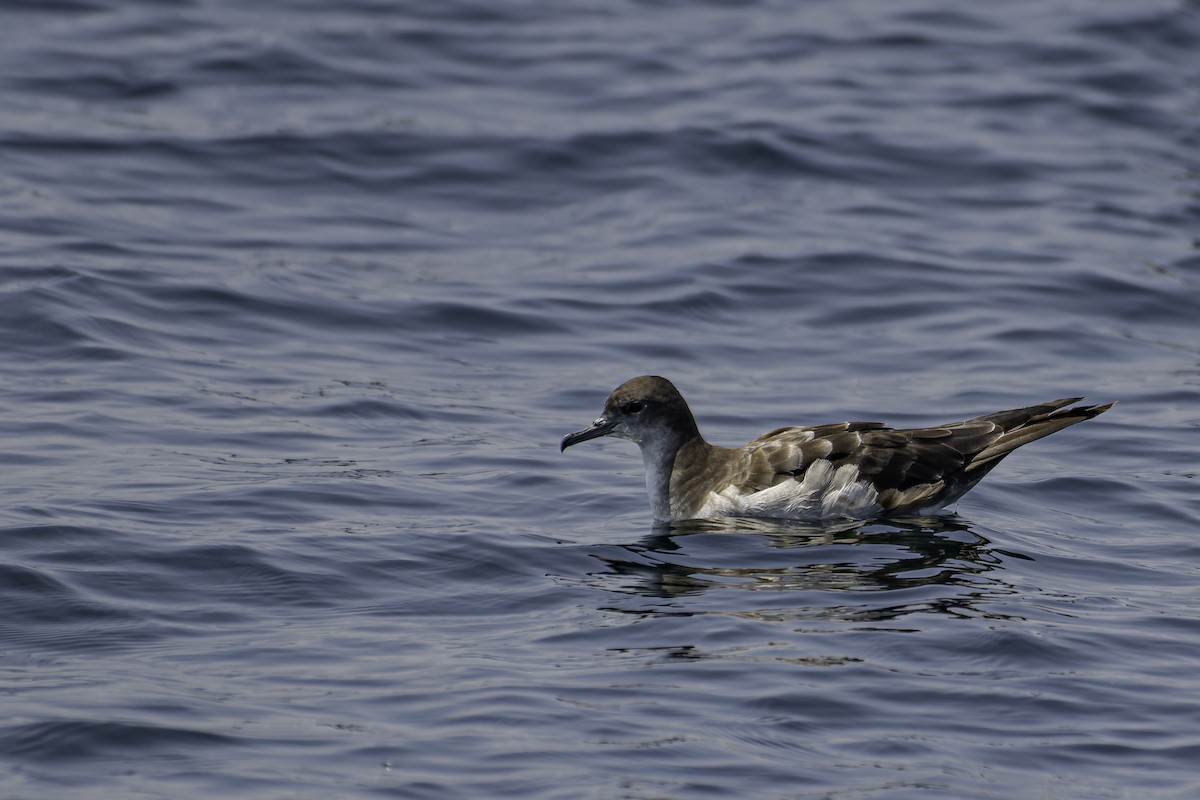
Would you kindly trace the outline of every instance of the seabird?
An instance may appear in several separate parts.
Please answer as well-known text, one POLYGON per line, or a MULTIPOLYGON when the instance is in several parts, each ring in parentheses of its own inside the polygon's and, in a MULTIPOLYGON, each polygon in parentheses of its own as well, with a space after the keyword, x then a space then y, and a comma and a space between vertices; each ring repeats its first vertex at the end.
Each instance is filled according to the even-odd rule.
POLYGON ((1106 411, 1114 404, 1068 407, 1084 398, 1067 398, 925 428, 893 429, 880 422, 849 422, 772 430, 741 447, 727 448, 710 444, 702 437, 687 402, 671 382, 659 376, 641 376, 621 384, 607 397, 602 414, 591 426, 562 438, 560 451, 584 441, 610 435, 638 443, 644 459, 647 487, 654 519, 665 522, 716 517, 756 517, 807 520, 856 519, 929 513, 956 501, 1014 449, 1106 411))

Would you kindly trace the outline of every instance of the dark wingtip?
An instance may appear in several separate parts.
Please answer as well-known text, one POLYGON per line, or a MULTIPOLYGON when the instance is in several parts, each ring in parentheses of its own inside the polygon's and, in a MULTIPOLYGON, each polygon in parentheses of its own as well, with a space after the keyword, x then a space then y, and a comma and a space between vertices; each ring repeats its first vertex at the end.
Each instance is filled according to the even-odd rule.
MULTIPOLYGON (((1048 418, 1079 417, 1082 419, 1091 419, 1108 410, 1117 404, 1117 401, 1111 401, 1107 403, 1084 406, 1075 406, 1067 408, 1060 408, 1048 416, 1048 418)), ((1077 402, 1084 398, 1076 398, 1068 402, 1077 402)))

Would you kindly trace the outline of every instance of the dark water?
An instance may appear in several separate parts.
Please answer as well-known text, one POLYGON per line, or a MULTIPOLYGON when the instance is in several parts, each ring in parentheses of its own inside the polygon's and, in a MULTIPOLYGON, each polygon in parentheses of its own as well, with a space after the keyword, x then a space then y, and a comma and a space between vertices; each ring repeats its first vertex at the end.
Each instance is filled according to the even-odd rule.
POLYGON ((1200 15, 1192 2, 753 2, 473 3, 7 0, 0 9, 0 462, 0 796, 7 798, 1193 798, 1200 794, 1200 255, 1200 15), (678 382, 711 440, 735 445, 775 426, 859 418, 927 424, 1070 394, 1121 402, 1111 413, 1020 451, 943 518, 820 528, 784 523, 696 523, 652 529, 635 448, 605 441, 558 454, 558 437, 589 422, 614 384, 648 371, 678 382))

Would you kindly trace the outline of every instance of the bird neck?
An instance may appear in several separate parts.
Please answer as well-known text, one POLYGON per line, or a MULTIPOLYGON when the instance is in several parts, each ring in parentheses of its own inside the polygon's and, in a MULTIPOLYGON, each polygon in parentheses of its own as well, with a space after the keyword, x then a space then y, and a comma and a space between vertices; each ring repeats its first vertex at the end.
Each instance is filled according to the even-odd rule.
POLYGON ((707 454, 717 449, 707 443, 698 433, 693 431, 690 436, 680 436, 653 442, 644 442, 641 447, 645 470, 647 490, 653 516, 658 521, 668 521, 692 518, 697 507, 692 498, 685 497, 678 491, 680 484, 687 484, 686 467, 705 458, 707 454))

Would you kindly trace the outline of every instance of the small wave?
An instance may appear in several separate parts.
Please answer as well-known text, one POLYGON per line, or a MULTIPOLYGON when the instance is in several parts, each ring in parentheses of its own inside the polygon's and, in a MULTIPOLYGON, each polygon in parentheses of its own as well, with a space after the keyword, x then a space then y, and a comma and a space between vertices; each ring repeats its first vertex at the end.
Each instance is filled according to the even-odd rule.
POLYGON ((55 761, 120 756, 142 756, 171 751, 192 755, 200 748, 235 745, 239 740, 234 737, 193 729, 154 726, 112 721, 78 720, 53 720, 0 727, 0 750, 10 755, 37 761, 55 761))

